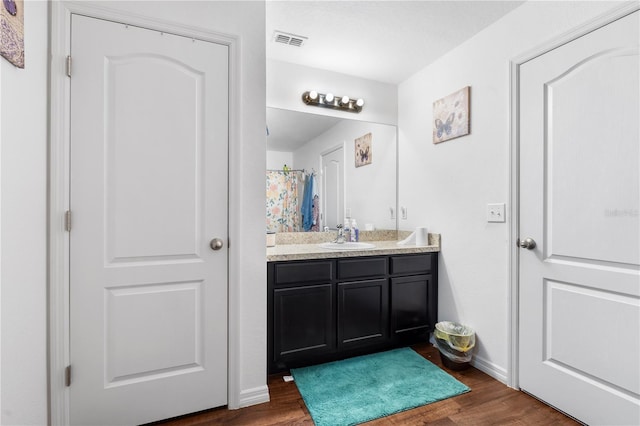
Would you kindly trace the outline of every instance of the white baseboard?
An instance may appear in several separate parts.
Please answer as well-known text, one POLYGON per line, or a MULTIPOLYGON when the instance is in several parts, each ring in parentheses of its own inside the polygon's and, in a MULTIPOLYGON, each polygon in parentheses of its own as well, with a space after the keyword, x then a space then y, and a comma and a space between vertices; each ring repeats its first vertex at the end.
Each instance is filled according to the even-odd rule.
POLYGON ((238 408, 241 408, 268 402, 270 401, 269 390, 267 385, 263 385, 258 387, 241 391, 240 394, 238 404, 238 408))
POLYGON ((479 370, 487 374, 493 378, 507 385, 507 371, 503 368, 496 365, 474 354, 471 364, 472 365, 479 370))

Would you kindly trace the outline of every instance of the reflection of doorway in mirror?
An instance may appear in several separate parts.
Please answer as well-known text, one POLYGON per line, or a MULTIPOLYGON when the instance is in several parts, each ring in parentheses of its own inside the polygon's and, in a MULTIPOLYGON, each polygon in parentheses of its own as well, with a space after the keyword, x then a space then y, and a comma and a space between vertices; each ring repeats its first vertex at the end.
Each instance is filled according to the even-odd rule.
POLYGON ((323 213, 322 218, 321 229, 325 226, 334 229, 343 222, 344 202, 344 150, 342 146, 338 146, 321 154, 322 184, 322 209, 323 213))

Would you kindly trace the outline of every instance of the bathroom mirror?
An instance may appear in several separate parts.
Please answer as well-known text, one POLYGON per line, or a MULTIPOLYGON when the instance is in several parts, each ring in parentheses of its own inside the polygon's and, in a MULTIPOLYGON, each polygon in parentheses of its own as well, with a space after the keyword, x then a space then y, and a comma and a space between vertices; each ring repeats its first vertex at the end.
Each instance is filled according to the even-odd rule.
POLYGON ((396 126, 267 107, 267 230, 279 232, 322 231, 326 225, 333 230, 348 217, 356 219, 359 229, 397 229, 396 213, 397 141, 397 131, 396 126))

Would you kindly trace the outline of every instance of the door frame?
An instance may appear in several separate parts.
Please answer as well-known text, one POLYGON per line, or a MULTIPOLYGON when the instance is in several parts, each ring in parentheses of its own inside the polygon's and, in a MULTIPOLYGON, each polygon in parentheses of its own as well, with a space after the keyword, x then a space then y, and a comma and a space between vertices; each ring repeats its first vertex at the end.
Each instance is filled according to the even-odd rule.
MULTIPOLYGON (((229 48, 229 121, 228 164, 238 164, 242 147, 241 129, 240 64, 240 41, 238 36, 220 33, 94 5, 82 2, 58 1, 51 3, 49 103, 50 143, 48 157, 48 271, 48 359, 49 423, 53 425, 69 425, 69 389, 65 385, 65 369, 69 362, 69 325, 69 234, 65 229, 65 213, 70 207, 70 81, 66 73, 66 59, 70 52, 71 16, 75 14, 127 24, 224 45, 229 48)), ((227 404, 230 409, 240 407, 239 323, 239 288, 228 284, 228 320, 227 329, 228 359, 227 371, 228 377, 227 404)), ((235 195, 240 193, 240 168, 229 167, 229 211, 240 211, 240 199, 235 195)), ((241 270, 238 260, 237 245, 231 245, 228 252, 228 283, 237 281, 241 270)), ((240 222, 229 213, 228 226, 229 241, 237 240, 240 234, 240 222)))
POLYGON ((519 236, 519 223, 520 183, 519 179, 520 165, 520 141, 519 134, 520 130, 519 109, 520 67, 527 62, 613 22, 623 17, 640 10, 640 3, 636 1, 617 6, 595 18, 532 49, 510 60, 510 145, 510 174, 509 185, 511 226, 508 240, 509 248, 509 276, 510 282, 508 303, 509 307, 508 336, 509 347, 507 377, 507 385, 516 389, 520 389, 519 384, 519 248, 514 245, 519 236))

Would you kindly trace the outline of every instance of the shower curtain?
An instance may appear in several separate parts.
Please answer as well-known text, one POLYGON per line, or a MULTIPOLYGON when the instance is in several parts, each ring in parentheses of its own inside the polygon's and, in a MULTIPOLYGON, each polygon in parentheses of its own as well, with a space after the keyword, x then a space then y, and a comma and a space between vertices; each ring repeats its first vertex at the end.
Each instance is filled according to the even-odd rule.
POLYGON ((300 171, 267 171, 266 182, 266 227, 267 231, 283 232, 297 232, 301 230, 301 225, 300 206, 298 196, 298 187, 303 183, 303 173, 300 171))
POLYGON ((301 209, 302 221, 302 227, 304 231, 319 231, 318 212, 319 214, 319 198, 315 181, 315 172, 304 176, 305 179, 303 197, 301 209))

